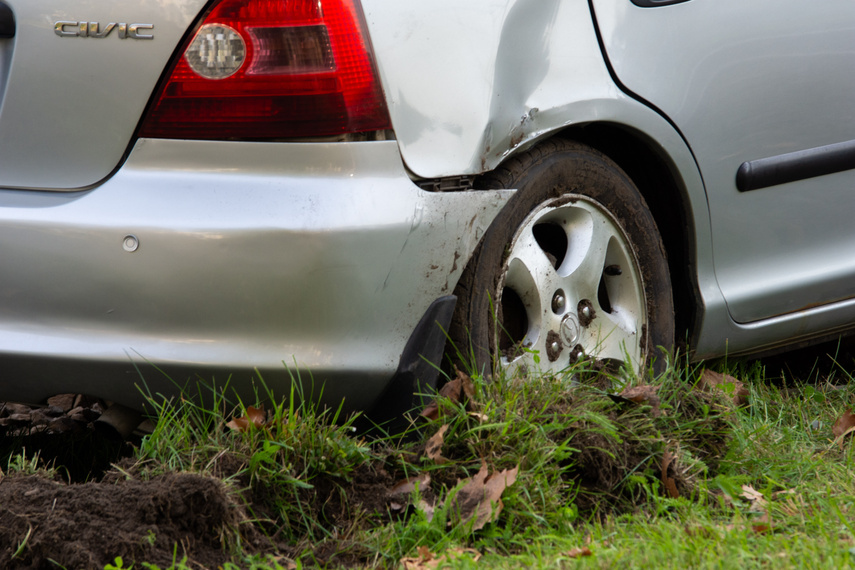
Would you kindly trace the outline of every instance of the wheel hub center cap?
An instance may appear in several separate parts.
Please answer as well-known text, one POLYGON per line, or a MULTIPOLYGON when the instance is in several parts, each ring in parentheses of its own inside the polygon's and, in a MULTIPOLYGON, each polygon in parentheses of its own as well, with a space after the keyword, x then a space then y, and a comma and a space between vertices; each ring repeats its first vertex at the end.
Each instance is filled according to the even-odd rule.
POLYGON ((570 313, 563 318, 560 328, 561 339, 566 346, 574 346, 578 341, 581 329, 580 325, 577 318, 574 314, 570 313))

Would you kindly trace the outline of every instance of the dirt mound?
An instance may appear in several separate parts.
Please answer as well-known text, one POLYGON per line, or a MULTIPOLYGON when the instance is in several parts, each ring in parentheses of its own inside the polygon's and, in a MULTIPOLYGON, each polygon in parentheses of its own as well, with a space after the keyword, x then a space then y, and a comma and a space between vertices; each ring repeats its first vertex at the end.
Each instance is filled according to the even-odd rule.
POLYGON ((0 482, 0 568, 55 568, 57 564, 70 568, 101 568, 121 555, 126 565, 135 560, 143 560, 163 567, 171 564, 175 555, 174 545, 178 545, 178 560, 185 556, 204 567, 215 568, 228 560, 224 540, 242 519, 242 512, 232 502, 222 482, 215 479, 191 474, 166 474, 147 481, 124 479, 113 482, 94 482, 72 485, 49 480, 41 476, 6 476, 0 482))

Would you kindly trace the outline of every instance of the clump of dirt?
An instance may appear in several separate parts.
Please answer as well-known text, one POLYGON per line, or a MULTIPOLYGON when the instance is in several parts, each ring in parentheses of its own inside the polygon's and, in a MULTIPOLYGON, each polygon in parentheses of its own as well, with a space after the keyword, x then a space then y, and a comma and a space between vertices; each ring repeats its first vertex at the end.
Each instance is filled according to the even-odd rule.
POLYGON ((731 394, 713 385, 666 381, 663 385, 641 385, 628 388, 619 394, 609 394, 609 400, 592 392, 578 392, 554 403, 546 409, 550 414, 581 417, 575 423, 549 436, 554 442, 567 441, 577 452, 568 463, 566 477, 580 488, 574 502, 581 512, 618 511, 637 506, 638 492, 628 475, 634 474, 659 483, 661 492, 673 497, 693 494, 701 478, 713 474, 729 446, 732 433, 732 415, 738 407, 731 394), (578 410, 596 412, 588 419, 578 410))
POLYGON ((173 562, 175 544, 179 545, 177 554, 205 567, 214 568, 228 561, 229 537, 240 531, 245 518, 243 511, 231 498, 224 484, 220 480, 193 474, 165 474, 146 481, 122 478, 112 482, 93 482, 81 484, 67 484, 36 475, 4 476, 0 483, 0 568, 54 568, 57 564, 67 568, 102 568, 120 555, 126 563, 137 559, 165 567, 173 562))
MULTIPOLYGON (((356 465, 347 478, 324 475, 313 476, 309 486, 294 487, 268 484, 265 480, 250 477, 245 459, 233 453, 223 453, 210 463, 211 471, 215 477, 232 479, 239 490, 240 499, 253 515, 253 529, 261 536, 265 536, 263 550, 271 549, 293 559, 302 558, 307 565, 335 565, 349 567, 368 564, 377 554, 349 538, 356 531, 374 527, 387 523, 394 516, 394 498, 388 493, 396 481, 393 467, 388 467, 383 460, 356 465), (283 521, 277 507, 283 503, 300 505, 301 517, 283 521), (318 532, 319 526, 325 530, 318 532)), ((139 471, 140 465, 127 465, 127 470, 139 471)))
POLYGON ((55 466, 61 470, 61 474, 71 482, 81 482, 99 478, 109 469, 111 464, 134 453, 133 443, 138 443, 138 437, 125 442, 110 428, 96 429, 96 422, 107 407, 105 402, 97 398, 81 394, 61 394, 48 399, 46 405, 31 405, 8 402, 0 402, 0 465, 7 465, 12 457, 20 455, 26 449, 30 458, 37 452, 42 465, 55 466))

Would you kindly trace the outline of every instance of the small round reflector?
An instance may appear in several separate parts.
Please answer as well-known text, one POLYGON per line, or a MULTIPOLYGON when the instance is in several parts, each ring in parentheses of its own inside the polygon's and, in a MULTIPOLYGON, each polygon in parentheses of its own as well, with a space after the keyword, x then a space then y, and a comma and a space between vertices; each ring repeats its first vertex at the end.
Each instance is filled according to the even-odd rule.
POLYGON ((198 75, 207 79, 222 79, 230 76, 240 69, 246 59, 247 54, 245 41, 237 31, 231 27, 219 24, 209 24, 201 27, 185 53, 185 58, 191 69, 198 75))

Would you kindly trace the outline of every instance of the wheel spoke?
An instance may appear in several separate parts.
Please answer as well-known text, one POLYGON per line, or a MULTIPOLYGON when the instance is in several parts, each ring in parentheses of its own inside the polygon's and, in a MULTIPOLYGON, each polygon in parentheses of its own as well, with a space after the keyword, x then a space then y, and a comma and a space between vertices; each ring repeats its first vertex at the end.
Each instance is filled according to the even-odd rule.
POLYGON ((581 259, 576 260, 577 265, 563 280, 579 299, 589 299, 596 305, 597 290, 603 273, 607 249, 610 240, 616 233, 606 219, 596 219, 593 225, 591 234, 587 241, 586 247, 576 253, 581 259))
POLYGON ((559 287, 560 278, 546 254, 539 246, 531 232, 527 231, 523 233, 514 245, 509 260, 509 269, 505 282, 505 286, 512 288, 521 298, 530 311, 548 319, 552 312, 550 308, 552 296, 559 287))
POLYGON ((611 359, 625 361, 628 355, 633 362, 640 364, 641 358, 639 331, 634 328, 635 321, 628 315, 622 315, 618 313, 610 314, 601 311, 589 328, 589 342, 592 347, 591 353, 598 359, 611 359))

